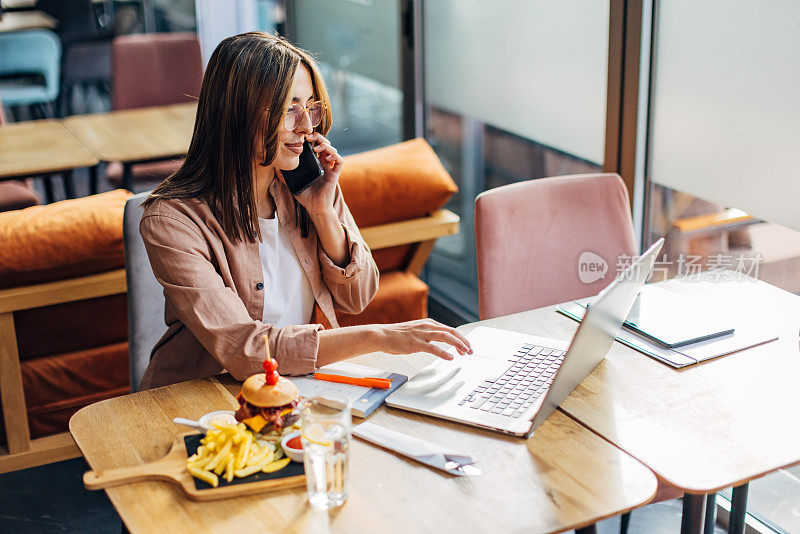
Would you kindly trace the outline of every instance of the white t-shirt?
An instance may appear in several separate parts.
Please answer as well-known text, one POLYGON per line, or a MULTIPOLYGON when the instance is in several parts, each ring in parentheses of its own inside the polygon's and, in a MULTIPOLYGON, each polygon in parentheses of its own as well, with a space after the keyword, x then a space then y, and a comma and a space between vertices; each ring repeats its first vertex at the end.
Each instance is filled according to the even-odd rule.
POLYGON ((292 244, 290 237, 280 224, 276 213, 273 219, 258 219, 262 239, 258 246, 263 275, 264 307, 262 319, 264 323, 280 326, 306 324, 310 321, 315 301, 312 288, 292 244))

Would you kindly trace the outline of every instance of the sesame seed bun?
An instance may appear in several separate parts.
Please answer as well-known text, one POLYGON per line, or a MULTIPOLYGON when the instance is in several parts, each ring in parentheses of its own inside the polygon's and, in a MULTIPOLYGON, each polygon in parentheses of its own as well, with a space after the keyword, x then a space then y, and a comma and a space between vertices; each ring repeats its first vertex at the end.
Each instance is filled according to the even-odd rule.
POLYGON ((299 392, 296 386, 289 380, 283 377, 279 378, 277 384, 273 385, 267 385, 265 372, 251 376, 242 385, 241 393, 245 401, 256 406, 264 408, 277 407, 290 403, 298 397, 299 392))

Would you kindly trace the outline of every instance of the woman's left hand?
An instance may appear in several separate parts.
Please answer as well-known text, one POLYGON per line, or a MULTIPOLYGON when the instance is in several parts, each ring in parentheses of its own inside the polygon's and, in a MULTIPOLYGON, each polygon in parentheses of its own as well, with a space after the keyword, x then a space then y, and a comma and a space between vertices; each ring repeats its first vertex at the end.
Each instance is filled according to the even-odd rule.
POLYGON ((311 143, 323 169, 324 175, 296 197, 299 203, 304 206, 311 216, 321 215, 332 210, 338 181, 343 165, 343 159, 325 136, 315 132, 306 136, 306 140, 311 143))

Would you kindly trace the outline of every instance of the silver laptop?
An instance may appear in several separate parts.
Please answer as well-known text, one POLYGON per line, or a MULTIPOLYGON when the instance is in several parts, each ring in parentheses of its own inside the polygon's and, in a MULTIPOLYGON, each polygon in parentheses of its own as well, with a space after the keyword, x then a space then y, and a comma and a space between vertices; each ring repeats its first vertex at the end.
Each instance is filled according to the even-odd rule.
POLYGON ((639 292, 649 275, 664 241, 662 237, 595 298, 573 338, 571 343, 481 326, 474 329, 467 336, 474 350, 472 355, 455 357, 452 361, 438 360, 424 369, 386 399, 390 406, 520 436, 530 435, 605 357, 612 345, 639 292))

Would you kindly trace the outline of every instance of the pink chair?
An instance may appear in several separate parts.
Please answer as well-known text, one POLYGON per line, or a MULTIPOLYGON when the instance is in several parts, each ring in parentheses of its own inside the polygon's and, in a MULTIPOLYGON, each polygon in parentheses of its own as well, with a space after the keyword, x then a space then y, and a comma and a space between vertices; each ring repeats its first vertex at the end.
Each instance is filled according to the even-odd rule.
MULTIPOLYGON (((40 200, 37 194, 33 191, 31 179, 19 180, 0 181, 0 212, 21 209, 40 204, 40 200)), ((7 121, 1 102, 0 104, 0 127, 4 126, 7 121)))
POLYGON ((482 193, 476 200, 475 216, 480 318, 485 319, 532 309, 596 294, 613 280, 620 256, 637 254, 627 191, 620 177, 615 174, 585 174, 540 179, 504 186, 482 193), (592 281, 594 271, 588 271, 589 263, 608 266, 604 275, 592 281), (579 272, 579 260, 587 266, 583 278, 579 272))
MULTIPOLYGON (((476 198, 475 217, 480 319, 482 320, 537 308, 597 294, 613 280, 617 273, 618 260, 638 254, 634 236, 628 193, 618 174, 582 174, 539 179, 504 186, 484 192, 476 198), (588 269, 590 264, 607 266, 606 271, 588 269), (583 273, 579 271, 581 262, 585 267, 583 273)), ((653 503, 682 496, 682 491, 660 480, 653 503)), ((627 530, 628 516, 623 518, 623 532, 627 530)))
POLYGON ((199 42, 195 33, 165 33, 161 34, 136 34, 120 36, 114 39, 112 50, 112 87, 113 109, 118 110, 196 101, 199 95, 203 74, 203 66, 199 42))
MULTIPOLYGON (((112 105, 114 110, 119 110, 196 101, 199 96, 203 73, 203 66, 199 42, 195 33, 165 33, 161 34, 137 34, 120 36, 114 39, 112 47, 112 105)), ((182 165, 182 160, 164 161, 134 164, 132 170, 134 180, 159 181, 176 171, 182 165)), ((123 167, 118 161, 108 165, 106 173, 109 180, 116 183, 121 181, 123 167)))

